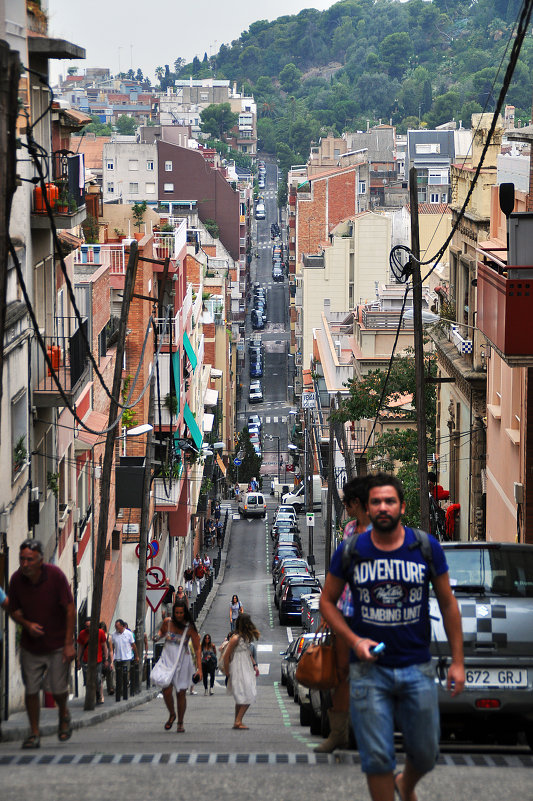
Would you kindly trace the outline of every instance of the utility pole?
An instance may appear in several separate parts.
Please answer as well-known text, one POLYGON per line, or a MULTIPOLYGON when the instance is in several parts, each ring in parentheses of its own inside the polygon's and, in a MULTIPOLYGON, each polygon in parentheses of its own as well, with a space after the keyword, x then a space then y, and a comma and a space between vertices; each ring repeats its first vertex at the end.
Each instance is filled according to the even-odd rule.
MULTIPOLYGON (((143 492, 140 521, 139 542, 139 560, 137 582, 135 633, 139 659, 139 668, 142 672, 144 649, 144 644, 146 605, 146 581, 148 538, 150 526, 150 513, 151 509, 150 498, 152 478, 152 447, 155 416, 155 370, 153 368, 150 383, 148 413, 148 423, 151 427, 147 435, 145 457, 145 466, 143 482, 143 492)), ((154 297, 154 315, 157 314, 157 319, 154 325, 156 332, 158 324, 162 321, 164 296, 167 283, 170 260, 168 256, 164 261, 164 266, 159 295, 157 302, 157 312, 155 308, 156 301, 154 297)), ((172 326, 171 316, 169 307, 167 317, 167 327, 172 326)), ((140 298, 145 301, 150 302, 147 298, 140 298)))
POLYGON ((16 189, 16 147, 17 135, 16 124, 19 107, 18 102, 18 90, 21 67, 18 54, 10 49, 6 42, 2 41, 0 45, 0 402, 2 395, 2 382, 3 352, 6 310, 8 239, 12 199, 16 189))
POLYGON ((420 494, 421 526, 423 530, 429 531, 429 500, 427 454, 427 437, 425 403, 425 371, 423 341, 422 302, 422 287, 421 272, 419 262, 420 258, 417 169, 412 167, 409 172, 409 186, 411 221, 411 249, 413 256, 411 260, 411 275, 413 286, 413 311, 414 333, 415 369, 415 403, 417 415, 418 455, 418 473, 420 494))
MULTIPOLYGON (((107 430, 100 486, 100 503, 91 612, 91 621, 89 639, 87 681, 84 710, 94 710, 96 700, 96 680, 98 636, 103 589, 110 495, 110 489, 117 427, 107 430)), ((138 256, 138 248, 136 240, 132 240, 127 265, 116 352, 114 374, 108 420, 108 426, 114 423, 119 413, 119 403, 128 316, 134 288, 138 256)))
POLYGON ((331 560, 332 540, 333 514, 333 498, 334 472, 334 430, 333 421, 331 417, 335 410, 335 402, 332 397, 330 412, 329 425, 328 473, 327 496, 326 530, 325 547, 325 569, 327 574, 331 560))
MULTIPOLYGON (((306 482, 304 492, 305 492, 306 512, 312 513, 314 508, 313 485, 313 464, 312 439, 310 435, 310 410, 306 407, 305 414, 305 440, 306 444, 305 473, 305 480, 306 482)), ((313 545, 313 526, 308 526, 308 553, 314 560, 313 545)))

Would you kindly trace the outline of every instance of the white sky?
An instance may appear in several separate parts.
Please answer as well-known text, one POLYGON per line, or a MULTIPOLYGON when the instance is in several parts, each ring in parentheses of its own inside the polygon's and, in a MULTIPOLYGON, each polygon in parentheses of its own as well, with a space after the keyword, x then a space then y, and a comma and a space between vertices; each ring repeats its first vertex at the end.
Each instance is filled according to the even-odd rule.
POLYGON ((52 78, 65 73, 68 66, 75 65, 82 70, 87 67, 109 67, 112 73, 138 67, 155 83, 155 67, 168 64, 172 70, 176 57, 184 57, 188 63, 196 54, 201 60, 206 52, 208 56, 216 53, 222 43, 229 44, 255 21, 262 19, 272 20, 284 15, 296 14, 303 9, 311 7, 323 10, 333 5, 333 0, 221 0, 194 0, 186 3, 157 0, 92 0, 88 3, 77 0, 48 0, 49 12, 49 35, 65 39, 86 49, 87 59, 71 62, 50 62, 52 78))

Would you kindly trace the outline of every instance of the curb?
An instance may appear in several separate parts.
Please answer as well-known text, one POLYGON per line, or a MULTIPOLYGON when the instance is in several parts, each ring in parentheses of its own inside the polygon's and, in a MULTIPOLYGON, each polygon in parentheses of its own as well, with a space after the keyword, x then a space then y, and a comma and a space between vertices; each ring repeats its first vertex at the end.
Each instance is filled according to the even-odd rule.
MULTIPOLYGON (((78 707, 70 708, 72 730, 75 730, 98 724, 110 718, 118 715, 152 700, 159 694, 161 688, 151 688, 136 695, 127 701, 117 702, 103 710, 98 709, 86 712, 78 707)), ((0 742, 7 742, 21 740, 31 732, 26 719, 26 712, 21 712, 25 719, 24 723, 14 722, 16 723, 4 722, 1 735, 0 742)), ((58 726, 55 709, 53 715, 53 720, 41 720, 40 731, 42 737, 57 734, 58 726)), ((44 710, 41 709, 41 717, 44 710)))
POLYGON ((207 616, 218 593, 219 588, 223 581, 225 572, 230 539, 231 535, 232 521, 232 513, 228 515, 228 524, 226 530, 226 535, 224 539, 224 546, 221 555, 221 563, 218 575, 214 582, 212 589, 207 597, 202 609, 195 622, 197 629, 200 630, 207 616))

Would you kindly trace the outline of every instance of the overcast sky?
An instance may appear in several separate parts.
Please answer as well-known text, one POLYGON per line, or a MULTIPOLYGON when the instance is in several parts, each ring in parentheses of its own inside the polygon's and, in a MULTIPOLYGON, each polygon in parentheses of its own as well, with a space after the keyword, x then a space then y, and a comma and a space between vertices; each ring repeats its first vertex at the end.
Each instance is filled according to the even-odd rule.
MULTIPOLYGON (((235 39, 255 21, 262 19, 272 20, 283 15, 296 14, 303 9, 311 7, 323 10, 334 4, 331 0, 243 0, 193 0, 188 2, 155 0, 94 0, 89 3, 82 3, 77 0, 49 0, 49 34, 69 41, 85 48, 87 56, 85 61, 71 62, 82 69, 89 66, 109 67, 112 73, 140 67, 154 84, 156 66, 172 65, 176 57, 184 57, 188 63, 196 54, 201 60, 205 52, 209 56, 217 52, 222 43, 228 44, 235 39)), ((53 78, 65 73, 70 62, 50 62, 53 78)))

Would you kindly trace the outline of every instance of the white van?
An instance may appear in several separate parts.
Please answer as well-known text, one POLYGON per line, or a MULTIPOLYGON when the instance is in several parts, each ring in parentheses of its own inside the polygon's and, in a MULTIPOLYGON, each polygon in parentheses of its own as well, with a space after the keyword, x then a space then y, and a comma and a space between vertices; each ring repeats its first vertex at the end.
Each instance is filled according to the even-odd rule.
POLYGON ((238 511, 244 518, 251 517, 261 517, 265 518, 267 510, 266 502, 262 493, 250 492, 245 492, 240 498, 238 504, 238 511))
POLYGON ((261 220, 265 219, 265 207, 264 203, 260 202, 256 204, 255 215, 256 219, 261 220))
MULTIPOLYGON (((303 481, 296 489, 282 497, 282 504, 292 505, 296 512, 298 513, 305 510, 306 504, 305 502, 304 483, 303 481)), ((313 505, 314 509, 321 509, 322 485, 322 481, 321 476, 315 474, 313 477, 313 505)))

